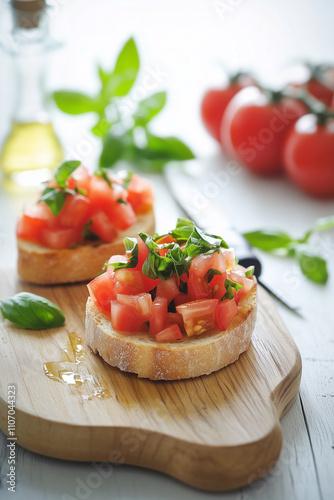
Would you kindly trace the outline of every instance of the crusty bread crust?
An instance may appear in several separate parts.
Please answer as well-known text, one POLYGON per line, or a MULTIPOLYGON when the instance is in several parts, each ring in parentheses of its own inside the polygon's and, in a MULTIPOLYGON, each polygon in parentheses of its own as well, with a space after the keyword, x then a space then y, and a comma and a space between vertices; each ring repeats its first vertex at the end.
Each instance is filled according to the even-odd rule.
POLYGON ((96 307, 91 298, 88 299, 86 306, 86 341, 93 351, 101 356, 107 363, 124 371, 136 373, 140 377, 155 380, 170 380, 191 378, 214 372, 237 360, 240 354, 248 348, 256 319, 257 295, 257 285, 254 277, 254 284, 250 290, 239 303, 239 313, 232 321, 226 331, 213 330, 199 336, 194 336, 171 342, 158 342, 151 336, 146 333, 126 333, 113 330, 109 319, 96 307))
POLYGON ((138 215, 137 220, 130 228, 125 231, 120 232, 117 238, 112 243, 94 242, 76 246, 75 248, 56 250, 52 249, 21 239, 17 239, 18 255, 18 273, 21 278, 26 281, 37 284, 52 284, 69 283, 92 280, 101 271, 104 264, 112 255, 125 253, 123 241, 124 237, 136 237, 140 231, 152 234, 155 229, 155 223, 154 214, 153 210, 146 214, 138 215))

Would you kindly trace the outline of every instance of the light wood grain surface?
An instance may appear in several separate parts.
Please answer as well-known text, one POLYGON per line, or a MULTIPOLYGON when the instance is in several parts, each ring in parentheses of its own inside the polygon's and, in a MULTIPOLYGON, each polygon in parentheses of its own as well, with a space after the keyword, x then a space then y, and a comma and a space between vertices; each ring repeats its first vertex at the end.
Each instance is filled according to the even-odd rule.
MULTIPOLYGON (((233 223, 240 231, 275 225, 300 238, 318 217, 334 214, 334 201, 315 200, 303 195, 283 178, 272 180, 253 177, 242 170, 232 168, 224 172, 218 146, 205 133, 199 114, 199 103, 204 91, 212 85, 221 85, 222 75, 217 61, 222 61, 232 69, 251 68, 268 82, 275 81, 289 62, 298 59, 326 62, 333 59, 334 32, 332 28, 333 4, 327 0, 292 0, 283 4, 277 0, 242 2, 196 0, 172 0, 162 7, 150 0, 120 2, 81 0, 55 2, 51 17, 55 34, 65 42, 61 50, 54 53, 53 65, 48 73, 50 89, 70 88, 93 93, 98 86, 94 66, 98 61, 108 69, 122 43, 131 35, 135 36, 141 51, 140 89, 150 75, 157 75, 157 80, 150 79, 151 91, 168 90, 168 107, 152 125, 153 132, 177 135, 188 142, 199 156, 207 158, 207 183, 201 183, 200 189, 218 207, 228 212, 233 223)), ((123 464, 118 466, 58 460, 27 451, 18 445, 16 450, 17 488, 14 498, 21 500, 113 499, 118 500, 205 500, 209 498, 223 500, 329 500, 333 499, 334 441, 334 333, 333 307, 334 286, 334 232, 328 231, 311 240, 328 261, 330 279, 326 286, 318 286, 308 282, 293 261, 260 254, 263 265, 263 280, 282 293, 286 299, 300 307, 303 319, 276 305, 302 356, 303 372, 299 394, 294 404, 281 420, 283 444, 278 462, 267 476, 243 488, 224 493, 210 493, 197 490, 159 472, 123 464)), ((72 117, 56 112, 55 124, 69 158, 79 157, 92 169, 101 147, 96 140, 91 141, 87 132, 94 122, 92 116, 72 117)), ((21 210, 22 202, 34 200, 34 194, 8 194, 0 189, 0 267, 15 265, 16 254, 14 229, 16 216, 21 210)), ((156 212, 158 232, 167 231, 181 213, 173 202, 161 176, 151 175, 157 193, 156 212)), ((0 139, 6 134, 13 104, 10 100, 14 86, 10 76, 9 58, 1 52, 0 91, 0 139)), ((14 497, 7 489, 8 451, 4 434, 0 432, 0 498, 6 500, 14 497)))
POLYGON ((257 321, 249 349, 233 364, 210 375, 182 381, 158 382, 142 379, 109 366, 98 356, 93 354, 84 341, 85 307, 88 294, 85 284, 65 286, 43 287, 28 285, 18 280, 16 271, 7 269, 0 272, 0 296, 5 297, 24 290, 43 295, 57 304, 65 314, 66 324, 61 329, 34 331, 23 330, 3 320, 0 326, 2 340, 0 386, 0 426, 7 433, 7 388, 13 383, 17 388, 16 417, 17 427, 16 434, 18 443, 29 450, 51 457, 84 461, 119 461, 156 469, 197 487, 210 490, 225 490, 244 485, 267 473, 275 465, 281 449, 282 435, 279 420, 292 404, 298 392, 301 373, 301 363, 299 351, 279 317, 270 297, 260 288, 257 321))

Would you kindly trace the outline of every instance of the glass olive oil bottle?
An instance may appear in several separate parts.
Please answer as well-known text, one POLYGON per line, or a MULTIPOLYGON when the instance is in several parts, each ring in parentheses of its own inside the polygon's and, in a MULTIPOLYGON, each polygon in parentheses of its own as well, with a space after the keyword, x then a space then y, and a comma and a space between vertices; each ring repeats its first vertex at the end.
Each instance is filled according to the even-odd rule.
POLYGON ((27 186, 35 185, 49 178, 52 172, 63 159, 63 153, 62 148, 53 128, 46 106, 45 75, 48 51, 47 45, 48 29, 44 0, 32 0, 28 2, 23 0, 12 0, 13 23, 11 53, 13 58, 15 90, 16 96, 14 114, 11 129, 3 145, 0 158, 0 162, 4 185, 11 183, 27 186))

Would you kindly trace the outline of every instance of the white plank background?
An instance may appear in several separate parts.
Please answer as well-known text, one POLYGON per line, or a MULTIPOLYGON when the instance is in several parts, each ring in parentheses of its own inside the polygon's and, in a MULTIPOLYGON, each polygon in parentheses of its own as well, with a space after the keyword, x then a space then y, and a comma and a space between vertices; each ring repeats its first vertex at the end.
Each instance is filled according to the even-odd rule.
MULTIPOLYGON (((96 88, 94 65, 97 61, 110 65, 116 52, 127 37, 134 34, 139 46, 142 60, 142 75, 159 67, 163 74, 155 89, 167 88, 170 100, 166 109, 156 121, 156 132, 177 134, 189 143, 205 161, 206 179, 201 185, 202 193, 209 195, 208 183, 215 182, 219 188, 211 202, 222 209, 233 206, 229 214, 235 226, 241 230, 250 230, 269 225, 283 228, 295 235, 302 235, 317 217, 334 214, 334 201, 316 201, 305 196, 283 179, 271 180, 254 178, 243 171, 231 177, 224 188, 217 180, 222 163, 218 148, 203 130, 199 115, 199 102, 204 89, 220 81, 221 75, 215 61, 220 59, 234 70, 241 66, 252 68, 269 82, 276 82, 281 77, 283 65, 294 59, 307 58, 317 61, 333 61, 334 35, 332 27, 334 4, 328 0, 292 0, 283 4, 277 0, 265 3, 260 0, 239 1, 229 0, 213 1, 203 0, 161 3, 146 0, 121 2, 102 0, 54 1, 52 20, 54 35, 63 40, 65 45, 53 56, 53 65, 49 73, 49 88, 75 88, 89 92, 96 88)), ((245 500, 285 499, 328 500, 334 497, 334 323, 333 319, 334 231, 327 231, 314 241, 327 259, 331 276, 327 286, 319 286, 306 281, 293 262, 261 254, 264 269, 263 279, 281 291, 290 302, 300 306, 304 319, 299 318, 278 305, 279 310, 299 348, 303 359, 303 373, 299 397, 282 421, 284 443, 279 462, 267 477, 242 489, 228 493, 210 493, 197 491, 159 473, 125 465, 109 466, 97 487, 89 488, 91 474, 96 471, 92 464, 70 463, 39 456, 17 447, 17 490, 14 498, 29 500, 58 500, 90 498, 125 500, 162 500, 174 498, 202 500, 210 498, 245 500)), ((80 148, 83 140, 87 141, 86 129, 91 123, 91 116, 74 118, 55 112, 54 117, 58 132, 69 155, 79 157, 92 168, 99 152, 99 144, 89 139, 90 151, 85 155, 80 148)), ((24 201, 33 198, 34 194, 10 195, 0 189, 0 266, 12 263, 15 259, 15 219, 24 201)), ((157 230, 162 231, 169 228, 181 213, 169 195, 162 176, 151 176, 156 188, 157 230)), ((8 57, 1 53, 0 64, 3 69, 0 73, 0 138, 6 134, 12 96, 8 57)), ((5 436, 0 432, 0 498, 6 500, 12 498, 6 487, 7 453, 5 436)))

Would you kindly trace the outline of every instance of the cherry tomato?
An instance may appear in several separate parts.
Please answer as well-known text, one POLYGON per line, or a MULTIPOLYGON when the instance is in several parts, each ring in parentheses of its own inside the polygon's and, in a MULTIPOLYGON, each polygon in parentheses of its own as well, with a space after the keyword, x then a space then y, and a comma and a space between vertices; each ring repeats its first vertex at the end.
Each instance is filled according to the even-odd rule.
POLYGON ((286 140, 283 154, 285 171, 290 179, 299 187, 306 192, 316 196, 321 196, 325 197, 334 195, 334 120, 330 119, 321 125, 317 123, 316 115, 310 114, 299 119, 289 134, 286 140))
POLYGON ((225 88, 217 89, 211 89, 206 92, 203 98, 201 106, 201 115, 205 126, 210 135, 220 142, 220 132, 221 122, 227 106, 233 97, 243 88, 249 85, 253 85, 255 83, 253 79, 246 75, 237 76, 230 79, 229 83, 225 88))
POLYGON ((242 90, 232 99, 227 108, 221 125, 221 140, 224 151, 254 173, 270 175, 278 173, 282 170, 282 160, 281 156, 283 143, 287 133, 298 118, 306 113, 306 106, 295 99, 283 98, 276 102, 271 101, 264 92, 258 88, 253 86, 242 90))

